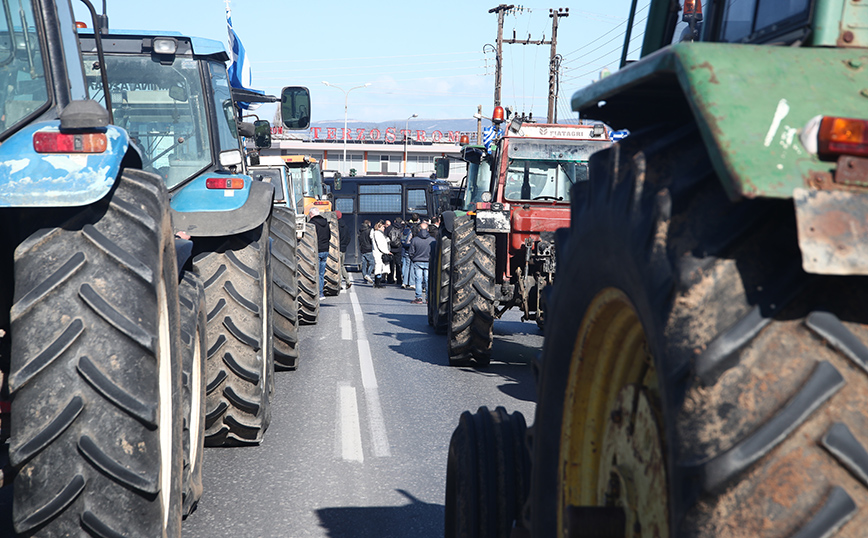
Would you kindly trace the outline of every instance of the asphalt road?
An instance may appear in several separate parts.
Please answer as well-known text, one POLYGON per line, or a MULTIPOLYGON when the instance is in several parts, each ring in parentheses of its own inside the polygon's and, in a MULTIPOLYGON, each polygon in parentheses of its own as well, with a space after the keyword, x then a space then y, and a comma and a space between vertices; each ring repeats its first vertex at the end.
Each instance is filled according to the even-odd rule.
POLYGON ((300 327, 301 357, 298 371, 277 373, 271 424, 260 447, 210 448, 205 450, 204 494, 198 508, 183 524, 183 537, 331 537, 336 538, 443 537, 447 445, 462 411, 485 405, 523 412, 529 424, 533 419, 535 389, 530 362, 542 347, 542 335, 533 322, 520 322, 518 312, 510 312, 496 323, 492 364, 484 369, 447 367, 445 336, 435 335, 427 324, 427 305, 411 305, 414 293, 394 286, 379 290, 359 281, 355 272, 356 286, 322 302, 319 325, 300 327))

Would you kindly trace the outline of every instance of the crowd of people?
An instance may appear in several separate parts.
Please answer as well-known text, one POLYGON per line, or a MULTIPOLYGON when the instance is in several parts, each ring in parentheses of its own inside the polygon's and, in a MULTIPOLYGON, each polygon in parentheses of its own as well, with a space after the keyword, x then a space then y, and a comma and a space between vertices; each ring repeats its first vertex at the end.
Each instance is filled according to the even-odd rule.
MULTIPOLYGON (((381 220, 373 224, 365 219, 358 230, 358 242, 363 279, 377 288, 384 288, 388 285, 396 285, 403 289, 416 291, 412 304, 426 304, 429 258, 441 218, 423 219, 414 212, 405 223, 400 217, 393 221, 381 220)), ((314 206, 308 213, 309 220, 314 226, 317 238, 320 283, 319 298, 324 299, 324 281, 329 249, 330 238, 329 223, 314 206)), ((349 231, 340 211, 336 211, 339 233, 341 278, 348 290, 352 284, 344 264, 344 257, 351 238, 349 231)))
POLYGON ((396 285, 403 289, 415 289, 415 298, 411 302, 415 304, 422 304, 426 302, 429 257, 439 223, 439 218, 421 220, 418 214, 412 213, 408 222, 396 217, 394 222, 387 220, 381 220, 373 224, 367 220, 363 221, 358 231, 358 243, 362 261, 361 269, 364 280, 372 284, 374 288, 383 288, 389 285, 396 285))

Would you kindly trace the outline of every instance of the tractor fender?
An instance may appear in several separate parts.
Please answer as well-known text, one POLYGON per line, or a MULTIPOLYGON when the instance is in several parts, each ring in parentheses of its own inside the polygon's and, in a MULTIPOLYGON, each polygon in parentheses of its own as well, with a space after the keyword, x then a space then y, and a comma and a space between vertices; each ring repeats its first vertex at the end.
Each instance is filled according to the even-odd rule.
POLYGON ((572 108, 584 116, 605 122, 615 129, 626 128, 636 133, 650 127, 668 124, 677 129, 695 124, 716 175, 732 201, 747 198, 771 198, 793 200, 804 271, 814 274, 841 275, 868 275, 868 192, 864 179, 864 165, 851 158, 853 173, 839 180, 835 162, 820 159, 811 145, 810 125, 815 117, 824 115, 848 118, 865 118, 865 102, 868 73, 863 67, 865 49, 817 47, 784 47, 707 43, 680 43, 663 48, 572 95, 572 108))
POLYGON ((791 199, 796 189, 806 187, 816 175, 828 172, 835 164, 822 161, 801 142, 799 135, 816 115, 826 115, 853 118, 866 118, 864 88, 868 87, 868 71, 862 68, 864 49, 816 47, 783 47, 695 42, 684 42, 665 47, 578 91, 572 97, 572 108, 587 118, 603 121, 615 129, 628 129, 634 133, 646 127, 668 123, 674 127, 695 121, 717 176, 732 200, 757 197, 791 199))
POLYGON ((248 176, 233 176, 245 179, 245 188, 232 191, 205 188, 205 176, 203 175, 188 184, 173 196, 170 203, 172 212, 173 224, 176 230, 185 232, 193 237, 219 237, 238 234, 257 227, 267 220, 271 212, 274 193, 274 188, 271 184, 253 180, 248 176))
POLYGON ((101 199, 107 195, 115 182, 129 147, 129 136, 124 130, 112 125, 98 130, 106 135, 107 148, 102 153, 38 153, 34 148, 34 136, 38 133, 60 133, 60 122, 56 120, 37 123, 24 127, 0 145, 0 207, 75 207, 88 205, 101 199))

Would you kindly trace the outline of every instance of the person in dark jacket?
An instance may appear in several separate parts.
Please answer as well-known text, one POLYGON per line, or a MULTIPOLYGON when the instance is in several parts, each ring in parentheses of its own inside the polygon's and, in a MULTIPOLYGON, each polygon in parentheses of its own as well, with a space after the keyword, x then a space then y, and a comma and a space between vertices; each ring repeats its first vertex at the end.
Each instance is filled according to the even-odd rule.
POLYGON ((412 264, 409 257, 409 248, 413 235, 416 233, 420 219, 418 213, 412 213, 409 220, 406 222, 402 232, 401 245, 402 243, 401 258, 401 287, 407 289, 411 289, 414 282, 413 273, 411 268, 412 264))
POLYGON ((309 212, 309 222, 313 224, 316 232, 319 264, 319 289, 320 299, 324 299, 324 278, 329 249, 330 237, 329 223, 320 213, 316 207, 312 207, 309 212))
POLYGON ((413 269, 415 281, 415 299, 410 303, 415 304, 420 304, 424 303, 423 294, 427 291, 428 273, 428 265, 431 246, 435 239, 429 234, 427 222, 423 221, 419 225, 418 231, 413 237, 410 244, 409 255, 413 269))
POLYGON ((359 251, 361 255, 361 268, 364 280, 373 283, 373 273, 375 263, 373 253, 373 247, 371 239, 371 222, 368 220, 364 220, 358 231, 358 237, 359 251))
POLYGON ((345 221, 342 220, 342 212, 338 210, 334 212, 338 220, 338 225, 340 248, 340 272, 342 280, 346 283, 344 288, 349 289, 352 285, 345 264, 345 256, 350 240, 350 235, 348 227, 345 221))
POLYGON ((384 232, 389 244, 390 251, 392 258, 389 269, 390 269, 387 280, 389 284, 400 284, 401 274, 400 265, 401 261, 401 234, 404 224, 401 218, 397 217, 391 225, 386 228, 384 232))

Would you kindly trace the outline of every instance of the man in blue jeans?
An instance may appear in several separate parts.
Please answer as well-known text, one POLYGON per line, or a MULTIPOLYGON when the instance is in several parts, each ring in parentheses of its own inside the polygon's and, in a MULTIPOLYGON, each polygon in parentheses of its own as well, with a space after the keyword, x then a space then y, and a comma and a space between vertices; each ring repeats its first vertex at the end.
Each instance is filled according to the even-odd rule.
POLYGON ((428 222, 422 221, 419 225, 418 232, 412 238, 409 249, 409 254, 412 265, 415 281, 415 298, 410 304, 422 304, 426 302, 423 298, 423 292, 427 291, 429 254, 431 249, 431 244, 435 240, 428 231, 428 222))
POLYGON ((316 207, 312 207, 309 212, 309 222, 313 224, 316 232, 317 240, 319 267, 319 293, 320 299, 324 299, 324 278, 329 250, 330 236, 329 223, 320 213, 316 207))

